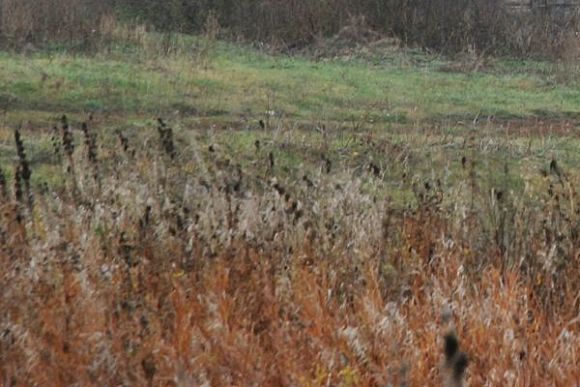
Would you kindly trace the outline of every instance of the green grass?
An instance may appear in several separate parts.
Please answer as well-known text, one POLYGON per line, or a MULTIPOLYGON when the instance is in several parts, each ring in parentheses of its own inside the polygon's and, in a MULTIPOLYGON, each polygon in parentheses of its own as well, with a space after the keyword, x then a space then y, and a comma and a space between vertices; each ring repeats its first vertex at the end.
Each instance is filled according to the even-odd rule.
POLYGON ((74 55, 63 52, 40 53, 30 57, 4 53, 0 54, 0 100, 13 99, 9 104, 9 121, 16 121, 26 118, 18 112, 38 111, 54 114, 64 112, 93 112, 106 114, 152 116, 158 114, 165 115, 178 112, 187 117, 214 117, 233 121, 242 115, 253 118, 261 117, 267 109, 289 119, 309 121, 365 121, 370 124, 388 125, 394 123, 454 122, 471 119, 477 115, 494 115, 500 118, 519 118, 543 116, 574 117, 580 114, 580 91, 577 87, 553 84, 549 73, 541 70, 547 65, 523 63, 530 71, 524 72, 511 62, 498 62, 497 72, 477 73, 452 73, 439 71, 442 59, 425 57, 420 65, 407 64, 403 59, 406 53, 393 53, 393 61, 383 61, 377 64, 355 60, 315 62, 302 58, 278 57, 219 43, 212 53, 208 67, 190 52, 164 57, 152 57, 129 51, 115 51, 93 56, 74 55))
POLYGON ((381 166, 381 183, 369 181, 369 193, 376 194, 379 184, 393 199, 404 203, 412 199, 411 184, 425 179, 440 180, 449 186, 467 178, 460 161, 463 155, 476 159, 476 176, 486 189, 502 186, 520 192, 539 178, 553 157, 558 159, 565 170, 574 172, 580 165, 580 139, 576 126, 568 135, 557 132, 558 119, 574 120, 580 116, 580 89, 573 85, 553 83, 557 67, 551 63, 497 60, 485 72, 473 73, 440 71, 452 62, 411 51, 393 52, 389 58, 373 61, 359 59, 315 61, 299 57, 270 56, 248 48, 221 43, 212 44, 210 52, 201 58, 192 47, 204 43, 197 38, 182 37, 182 46, 176 55, 160 56, 143 49, 112 48, 95 55, 78 55, 55 49, 28 56, 0 52, 0 115, 0 151, 0 163, 9 173, 15 156, 11 128, 20 124, 26 128, 25 141, 34 172, 33 179, 36 183, 58 184, 58 164, 52 156, 48 130, 64 112, 76 123, 91 113, 95 114, 101 145, 115 144, 114 130, 121 129, 134 143, 144 143, 146 138, 157 140, 154 118, 162 115, 174 128, 182 149, 206 148, 211 143, 219 144, 223 154, 250 170, 265 165, 270 150, 276 155, 277 172, 299 184, 304 174, 319 173, 323 168, 323 154, 333 161, 333 173, 359 175, 367 172, 371 162, 381 166), (501 129, 509 123, 532 124, 535 118, 546 119, 545 126, 557 125, 539 135, 507 134, 501 129), (471 124, 475 116, 495 116, 497 120, 471 124), (268 131, 259 130, 259 119, 265 120, 268 131), (365 139, 370 136, 379 146, 369 146, 365 139), (255 140, 262 142, 262 151, 256 152, 255 140), (475 145, 465 146, 472 137, 475 145), (509 173, 503 172, 506 162, 509 167, 509 173))

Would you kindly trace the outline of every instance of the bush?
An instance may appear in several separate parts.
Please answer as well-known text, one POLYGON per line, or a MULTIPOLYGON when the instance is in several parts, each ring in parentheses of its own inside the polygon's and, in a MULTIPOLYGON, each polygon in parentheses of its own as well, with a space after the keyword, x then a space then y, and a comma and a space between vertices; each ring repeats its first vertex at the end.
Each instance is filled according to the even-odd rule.
POLYGON ((25 43, 34 43, 70 41, 79 41, 86 40, 95 30, 99 23, 101 15, 110 10, 109 1, 83 0, 1 0, 0 5, 0 38, 4 45, 21 45, 25 43))
POLYGON ((506 9, 504 0, 432 0, 428 2, 417 0, 322 0, 318 1, 298 0, 239 0, 187 0, 183 1, 137 0, 106 1, 86 0, 1 0, 0 5, 0 37, 4 43, 16 44, 51 41, 70 42, 86 42, 99 24, 101 16, 114 14, 122 19, 146 24, 158 31, 196 33, 203 32, 207 18, 214 14, 225 37, 263 42, 285 50, 291 50, 307 46, 321 38, 336 35, 353 20, 364 20, 369 28, 381 34, 398 38, 405 44, 446 53, 473 51, 494 54, 559 56, 569 45, 569 39, 578 29, 578 18, 575 12, 564 13, 556 9, 506 9))

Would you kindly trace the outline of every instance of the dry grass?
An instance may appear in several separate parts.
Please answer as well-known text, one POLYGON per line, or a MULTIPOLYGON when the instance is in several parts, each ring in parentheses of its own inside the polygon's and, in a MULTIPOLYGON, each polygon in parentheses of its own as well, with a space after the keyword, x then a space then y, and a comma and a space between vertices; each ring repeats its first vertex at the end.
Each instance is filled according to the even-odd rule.
POLYGON ((446 377, 443 335, 452 325, 469 360, 466 377, 471 386, 573 386, 579 384, 579 327, 580 223, 577 176, 562 170, 555 159, 531 195, 537 206, 527 206, 522 197, 483 189, 471 165, 470 154, 462 160, 465 178, 450 189, 430 180, 415 182, 416 204, 402 209, 391 202, 387 194, 371 195, 365 187, 382 173, 378 165, 356 174, 336 167, 326 155, 320 169, 300 171, 303 178, 293 179, 280 171, 275 147, 257 141, 254 161, 246 168, 220 143, 207 147, 195 142, 185 146, 169 132, 169 123, 160 124, 159 130, 135 138, 118 133, 119 142, 108 146, 89 121, 83 145, 71 147, 69 130, 61 121, 54 136, 54 159, 62 165, 63 186, 35 188, 33 205, 16 197, 13 179, 7 178, 0 201, 0 288, 0 383, 6 385, 408 385, 440 385, 446 377))

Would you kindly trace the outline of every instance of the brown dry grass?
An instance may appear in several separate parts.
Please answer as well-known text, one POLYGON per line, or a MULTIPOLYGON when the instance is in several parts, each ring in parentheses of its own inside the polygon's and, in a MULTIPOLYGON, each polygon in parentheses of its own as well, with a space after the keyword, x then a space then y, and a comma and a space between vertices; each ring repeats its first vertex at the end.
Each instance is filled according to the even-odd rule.
POLYGON ((157 146, 152 133, 142 144, 135 138, 99 148, 97 158, 89 155, 95 144, 76 147, 71 157, 59 153, 68 145, 54 147, 63 166, 64 186, 36 191, 32 210, 13 196, 12 181, 0 202, 0 288, 0 383, 4 385, 362 385, 441 385, 443 378, 443 333, 452 323, 470 360, 466 377, 471 386, 574 386, 580 384, 579 285, 580 265, 578 180, 554 164, 546 173, 541 191, 530 192, 536 205, 530 208, 516 195, 484 194, 465 159, 466 178, 448 191, 432 183, 416 187, 417 205, 399 209, 385 195, 372 197, 363 190, 369 176, 334 169, 331 175, 307 171, 313 184, 287 177, 268 162, 268 144, 262 144, 250 169, 238 167, 236 158, 217 144, 207 149, 196 143, 185 148, 164 137, 157 146))

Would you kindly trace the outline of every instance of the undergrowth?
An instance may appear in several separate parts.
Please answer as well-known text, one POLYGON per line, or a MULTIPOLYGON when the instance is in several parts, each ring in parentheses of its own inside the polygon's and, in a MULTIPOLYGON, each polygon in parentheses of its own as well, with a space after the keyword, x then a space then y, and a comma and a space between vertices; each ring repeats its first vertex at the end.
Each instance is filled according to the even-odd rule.
POLYGON ((307 150, 311 163, 294 164, 294 150, 281 129, 244 140, 245 154, 228 145, 229 135, 210 134, 209 141, 186 135, 161 118, 138 133, 120 130, 113 134, 102 129, 96 116, 83 124, 61 117, 50 134, 52 148, 46 160, 29 163, 30 131, 15 131, 15 166, 3 162, 0 174, 0 288, 0 379, 4 385, 429 385, 456 382, 449 367, 467 366, 465 376, 470 385, 574 385, 578 383, 580 230, 579 176, 558 159, 545 156, 544 167, 517 192, 510 184, 508 165, 491 187, 478 167, 489 144, 472 137, 453 150, 458 178, 448 181, 445 173, 428 173, 415 161, 430 148, 426 143, 418 152, 407 145, 378 138, 370 131, 353 139, 324 137, 307 150), (35 175, 47 163, 59 183, 45 184, 35 175), (408 192, 403 201, 394 199, 387 175, 408 192), (349 143, 357 142, 357 154, 345 155, 349 143), (456 347, 450 328, 461 339, 461 352, 456 347), (360 155, 384 155, 366 159, 360 155))

